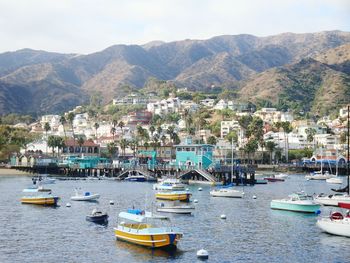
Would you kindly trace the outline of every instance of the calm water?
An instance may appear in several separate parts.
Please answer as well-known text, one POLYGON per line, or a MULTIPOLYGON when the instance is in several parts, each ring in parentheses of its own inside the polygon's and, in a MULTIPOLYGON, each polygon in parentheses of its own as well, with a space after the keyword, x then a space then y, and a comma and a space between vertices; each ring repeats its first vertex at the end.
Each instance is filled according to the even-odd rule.
MULTIPOLYGON (((294 191, 304 190, 309 193, 329 192, 330 186, 323 182, 307 181, 301 176, 294 175, 284 183, 274 183, 243 188, 247 196, 243 199, 213 198, 209 196, 210 187, 202 186, 203 191, 198 191, 198 186, 189 186, 193 194, 192 200, 199 199, 193 216, 171 215, 172 223, 183 230, 184 236, 180 242, 176 253, 172 254, 159 250, 154 251, 116 240, 113 231, 119 212, 133 206, 142 208, 149 207, 156 202, 152 188, 152 184, 110 181, 60 181, 50 186, 55 194, 61 197, 60 207, 54 208, 19 204, 19 200, 22 195, 22 189, 31 184, 31 177, 0 177, 0 262, 169 262, 196 262, 196 251, 204 247, 210 253, 209 262, 350 262, 350 238, 332 236, 321 232, 315 225, 317 217, 313 215, 305 215, 291 212, 275 211, 269 208, 270 200, 274 198, 282 198, 294 191), (76 187, 102 194, 99 203, 75 202, 68 200, 76 187), (85 221, 85 215, 97 206, 105 210, 110 214, 109 226, 104 227, 85 221), (220 219, 221 214, 227 214, 227 220, 220 219), (115 200, 115 206, 109 205, 109 200, 115 200), (67 202, 72 204, 71 208, 64 207, 67 202), (251 199, 254 194, 258 199, 251 199)), ((322 214, 329 214, 330 208, 322 208, 322 214)))

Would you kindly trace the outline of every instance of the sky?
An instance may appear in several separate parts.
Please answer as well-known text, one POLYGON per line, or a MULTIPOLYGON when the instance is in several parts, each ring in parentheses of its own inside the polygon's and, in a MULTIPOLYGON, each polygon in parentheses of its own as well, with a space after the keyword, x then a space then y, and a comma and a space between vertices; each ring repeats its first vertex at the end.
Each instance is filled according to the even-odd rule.
POLYGON ((186 39, 206 39, 219 35, 252 34, 258 36, 264 36, 273 35, 285 32, 304 33, 328 30, 340 30, 350 32, 350 0, 344 0, 178 0, 0 0, 0 52, 12 51, 24 48, 28 48, 66 53, 73 53, 86 54, 99 51, 115 44, 144 44, 151 41, 160 40, 167 42, 186 39))

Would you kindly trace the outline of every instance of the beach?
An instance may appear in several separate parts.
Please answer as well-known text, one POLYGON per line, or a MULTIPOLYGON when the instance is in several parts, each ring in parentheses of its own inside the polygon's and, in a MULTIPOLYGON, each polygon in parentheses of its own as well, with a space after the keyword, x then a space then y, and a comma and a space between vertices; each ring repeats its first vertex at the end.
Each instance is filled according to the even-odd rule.
POLYGON ((7 175, 5 176, 12 175, 18 176, 21 175, 29 175, 29 173, 27 172, 14 169, 4 168, 0 168, 0 176, 7 175))

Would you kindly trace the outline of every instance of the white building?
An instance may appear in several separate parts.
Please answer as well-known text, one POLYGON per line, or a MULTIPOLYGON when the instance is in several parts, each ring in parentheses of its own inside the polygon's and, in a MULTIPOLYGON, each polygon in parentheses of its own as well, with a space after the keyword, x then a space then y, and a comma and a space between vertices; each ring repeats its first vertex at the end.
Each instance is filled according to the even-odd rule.
POLYGON ((215 100, 213 99, 207 98, 205 99, 200 101, 200 105, 201 104, 204 106, 209 107, 213 107, 215 102, 215 100))
POLYGON ((320 145, 325 147, 328 149, 336 149, 339 142, 339 136, 331 134, 316 134, 314 137, 315 143, 316 145, 320 145))
POLYGON ((148 102, 149 104, 149 99, 147 96, 143 96, 133 93, 131 93, 131 94, 122 98, 119 98, 113 99, 113 105, 146 105, 148 102))
MULTIPOLYGON (((297 133, 292 132, 286 135, 286 136, 288 140, 288 149, 303 149, 309 147, 311 147, 311 143, 307 142, 306 137, 303 136, 297 133)), ((286 146, 286 141, 285 134, 282 132, 275 132, 271 131, 264 134, 264 137, 263 137, 265 141, 272 141, 276 144, 276 148, 279 148, 284 149, 286 146)))
POLYGON ((340 109, 339 112, 339 117, 342 118, 347 118, 348 114, 348 108, 346 107, 344 107, 340 109))
POLYGON ((43 115, 41 118, 40 123, 43 129, 45 124, 45 123, 49 123, 51 130, 53 130, 57 129, 60 124, 60 115, 43 115))
POLYGON ((285 121, 291 122, 294 120, 293 115, 291 112, 285 112, 277 111, 277 109, 275 108, 262 108, 262 109, 257 111, 252 115, 260 117, 264 122, 272 124, 272 123, 281 122, 287 122, 285 121))
POLYGON ((225 100, 221 99, 214 107, 214 109, 218 110, 222 110, 227 108, 228 106, 227 102, 225 100))
POLYGON ((181 104, 179 99, 177 98, 167 98, 169 99, 159 101, 152 103, 148 103, 147 106, 147 111, 152 112, 150 113, 156 114, 162 116, 171 113, 178 112, 181 104))
POLYGON ((182 113, 185 109, 187 110, 191 113, 196 112, 198 110, 199 106, 199 105, 192 101, 188 100, 185 100, 181 101, 181 106, 180 110, 182 113))
POLYGON ((223 138, 232 131, 234 130, 237 131, 237 135, 240 130, 241 126, 240 128, 239 122, 235 120, 230 120, 232 121, 221 121, 221 138, 223 138))

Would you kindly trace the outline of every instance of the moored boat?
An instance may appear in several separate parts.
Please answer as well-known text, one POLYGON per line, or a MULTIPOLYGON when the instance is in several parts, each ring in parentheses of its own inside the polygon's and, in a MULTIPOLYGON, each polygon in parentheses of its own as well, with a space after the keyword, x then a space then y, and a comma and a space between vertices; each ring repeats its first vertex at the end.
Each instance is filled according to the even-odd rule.
POLYGON ((51 192, 51 189, 45 188, 42 186, 32 186, 28 187, 24 189, 23 188, 23 192, 32 192, 30 193, 37 192, 51 192))
POLYGON ((330 234, 348 237, 350 237, 350 217, 348 212, 345 216, 342 213, 338 212, 334 212, 328 217, 321 218, 317 221, 316 225, 322 230, 330 234))
POLYGON ((210 195, 214 197, 220 197, 237 198, 243 198, 244 194, 244 192, 237 190, 236 190, 232 188, 218 188, 220 189, 215 189, 211 191, 210 190, 210 195))
POLYGON ((281 179, 285 179, 289 177, 289 175, 284 173, 280 173, 273 176, 276 178, 281 179))
POLYGON ((146 176, 142 175, 130 175, 123 180, 127 181, 138 182, 143 182, 147 181, 147 180, 146 176))
POLYGON ((331 178, 335 176, 328 173, 330 172, 327 171, 323 173, 322 171, 317 171, 310 174, 311 175, 307 175, 306 174, 305 179, 310 180, 326 180, 331 178))
POLYGON ((24 204, 28 204, 43 205, 52 206, 56 206, 59 199, 60 198, 56 196, 52 196, 48 194, 44 195, 28 196, 21 197, 21 203, 24 204))
POLYGON ((334 177, 326 179, 326 182, 332 184, 343 184, 343 182, 342 178, 338 177, 334 177))
POLYGON ((71 200, 76 201, 94 201, 98 199, 99 199, 100 195, 98 194, 93 194, 89 192, 85 192, 84 194, 79 193, 76 189, 75 191, 75 195, 71 197, 71 200))
POLYGON ((48 175, 46 174, 41 174, 37 176, 32 178, 33 184, 39 183, 42 184, 54 184, 56 181, 56 179, 48 177, 48 175))
POLYGON ((339 202, 338 205, 339 207, 347 209, 350 209, 350 202, 339 202))
POLYGON ((106 224, 108 221, 108 214, 105 212, 100 211, 96 209, 94 209, 91 213, 91 214, 86 216, 86 220, 94 223, 101 224, 106 224))
POLYGON ((270 205, 271 209, 283 210, 299 212, 312 213, 318 213, 320 208, 320 204, 318 204, 309 196, 302 193, 295 193, 297 194, 292 194, 287 197, 289 198, 274 200, 272 200, 270 205))
POLYGON ((286 180, 282 178, 276 178, 274 175, 270 177, 265 177, 264 180, 267 180, 269 182, 282 182, 286 180))
POLYGON ((154 184, 153 187, 154 190, 162 190, 177 191, 181 191, 185 190, 185 185, 178 179, 166 179, 161 182, 157 184, 154 184))
POLYGON ((255 184, 266 184, 269 182, 267 180, 263 179, 255 179, 255 184))
POLYGON ((173 191, 171 192, 159 192, 155 195, 157 199, 164 200, 177 201, 175 200, 184 201, 189 201, 190 198, 192 194, 190 192, 186 191, 173 191))
POLYGON ((194 206, 184 205, 167 205, 162 203, 157 209, 157 212, 173 213, 180 214, 190 214, 194 211, 195 207, 194 206))
POLYGON ((350 203, 350 197, 348 194, 344 193, 334 193, 336 194, 324 195, 326 194, 321 194, 317 196, 314 198, 315 202, 326 206, 338 206, 338 203, 341 202, 350 203))
POLYGON ((131 209, 126 212, 119 213, 119 219, 122 220, 114 230, 117 240, 121 240, 129 242, 135 244, 151 248, 156 248, 175 247, 182 236, 182 232, 176 227, 158 227, 152 223, 157 220, 169 219, 165 217, 158 217, 153 215, 152 213, 134 209, 131 209))

